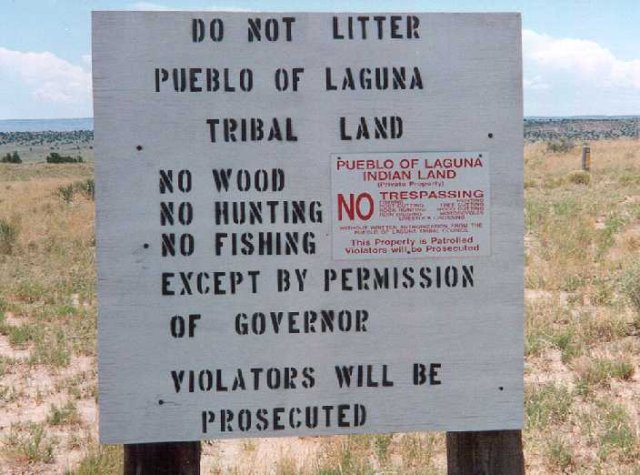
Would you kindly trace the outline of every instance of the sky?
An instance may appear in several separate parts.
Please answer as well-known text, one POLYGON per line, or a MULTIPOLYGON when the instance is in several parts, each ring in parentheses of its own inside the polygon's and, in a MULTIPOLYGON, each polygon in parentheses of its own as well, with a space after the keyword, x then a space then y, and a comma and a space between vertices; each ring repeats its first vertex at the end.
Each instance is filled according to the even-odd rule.
POLYGON ((341 1, 243 0, 159 0, 152 2, 125 0, 0 0, 0 119, 59 118, 91 117, 91 35, 90 14, 92 10, 250 10, 263 11, 376 11, 435 12, 448 11, 467 12, 515 11, 523 13, 523 63, 524 111, 526 116, 625 115, 640 115, 640 0, 359 0, 341 1))

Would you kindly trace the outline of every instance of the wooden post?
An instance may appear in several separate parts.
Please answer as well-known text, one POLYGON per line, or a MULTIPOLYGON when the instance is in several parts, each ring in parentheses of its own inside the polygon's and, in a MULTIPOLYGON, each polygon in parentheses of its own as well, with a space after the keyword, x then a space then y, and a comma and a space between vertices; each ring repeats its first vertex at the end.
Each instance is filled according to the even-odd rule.
POLYGON ((521 432, 517 430, 509 431, 461 432, 448 432, 446 438, 447 453, 448 475, 524 475, 524 461, 521 432))
POLYGON ((585 144, 584 143, 582 150, 582 170, 586 171, 590 171, 591 165, 591 154, 589 145, 585 144))
POLYGON ((201 446, 200 442, 174 442, 170 443, 124 444, 124 460, 123 475, 200 475, 200 464, 201 446))

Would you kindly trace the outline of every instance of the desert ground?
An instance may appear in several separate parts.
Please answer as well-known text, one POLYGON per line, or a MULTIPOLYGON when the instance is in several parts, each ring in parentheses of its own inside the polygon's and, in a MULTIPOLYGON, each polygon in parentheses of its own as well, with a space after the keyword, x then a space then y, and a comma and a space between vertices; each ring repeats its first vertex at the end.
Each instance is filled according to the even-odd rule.
MULTIPOLYGON (((560 140, 537 129, 538 139, 525 145, 526 345, 525 349, 526 417, 523 435, 527 474, 640 474, 640 142, 635 128, 626 137, 591 140, 592 172, 580 171, 581 141, 560 140)), ((17 149, 24 161, 20 164, 0 164, 0 474, 116 474, 122 471, 122 447, 99 445, 97 440, 96 295, 92 136, 72 138, 20 140, 5 136, 0 146, 0 155, 17 149), (84 156, 84 164, 46 164, 43 157, 51 151, 84 156)), ((211 441, 203 443, 202 474, 437 474, 446 472, 444 433, 424 433, 351 436, 211 441)))

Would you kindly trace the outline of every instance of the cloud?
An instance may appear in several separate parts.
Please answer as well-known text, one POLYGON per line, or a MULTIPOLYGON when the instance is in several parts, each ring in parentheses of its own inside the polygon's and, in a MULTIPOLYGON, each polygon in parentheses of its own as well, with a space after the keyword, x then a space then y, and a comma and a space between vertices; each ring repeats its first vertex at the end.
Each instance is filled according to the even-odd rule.
MULTIPOLYGON (((528 30, 523 30, 523 46, 525 109, 526 115, 624 114, 638 114, 640 110, 640 59, 623 60, 615 56, 610 50, 591 40, 564 38, 558 38, 528 30)), ((75 64, 65 60, 50 52, 22 52, 0 47, 0 87, 1 97, 0 112, 9 116, 33 116, 46 114, 70 116, 91 116, 91 55, 85 55, 75 64), (28 105, 26 99, 29 95, 32 100, 28 105)), ((170 9, 162 5, 138 1, 137 6, 147 8, 170 9)))
POLYGON ((545 90, 550 88, 550 84, 545 82, 540 75, 536 75, 531 79, 523 78, 523 84, 524 88, 535 90, 545 90))
POLYGON ((541 84, 549 84, 555 80, 571 81, 577 85, 588 85, 611 88, 625 88, 640 89, 640 59, 626 60, 617 59, 612 52, 591 40, 564 38, 555 38, 545 34, 540 34, 530 30, 523 30, 523 53, 525 69, 525 87, 533 88, 541 84))
POLYGON ((91 74, 88 66, 86 69, 58 57, 50 52, 21 52, 0 47, 0 78, 17 75, 23 84, 27 87, 34 98, 43 103, 70 104, 91 104, 91 74))
POLYGON ((640 58, 625 59, 617 58, 612 51, 592 40, 569 38, 560 38, 524 29, 523 34, 524 103, 526 115, 593 115, 597 114, 618 115, 633 115, 640 113, 640 58))

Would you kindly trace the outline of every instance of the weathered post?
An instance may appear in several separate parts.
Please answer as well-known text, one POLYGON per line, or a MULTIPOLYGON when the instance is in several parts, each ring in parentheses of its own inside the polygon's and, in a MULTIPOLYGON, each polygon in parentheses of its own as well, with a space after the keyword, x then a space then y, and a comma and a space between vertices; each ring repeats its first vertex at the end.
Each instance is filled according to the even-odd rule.
POLYGON ((524 475, 524 461, 521 432, 520 430, 510 430, 508 431, 459 432, 448 432, 446 439, 447 453, 448 475, 524 475))
POLYGON ((200 464, 201 446, 200 442, 174 442, 170 443, 124 444, 124 458, 123 475, 200 475, 200 464))
POLYGON ((589 172, 591 168, 591 154, 590 147, 588 144, 584 144, 582 148, 582 170, 585 171, 589 172))

